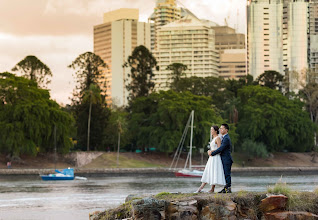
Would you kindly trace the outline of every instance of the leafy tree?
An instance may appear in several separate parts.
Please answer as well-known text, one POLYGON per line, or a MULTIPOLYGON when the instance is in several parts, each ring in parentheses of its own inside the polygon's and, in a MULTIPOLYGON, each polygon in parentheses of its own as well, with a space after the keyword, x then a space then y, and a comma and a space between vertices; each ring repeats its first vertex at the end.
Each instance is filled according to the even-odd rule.
POLYGON ((96 104, 100 102, 101 102, 101 97, 100 90, 98 86, 94 84, 91 84, 88 91, 87 89, 84 93, 83 101, 85 102, 89 102, 89 111, 88 120, 87 137, 87 151, 89 151, 89 146, 90 128, 91 116, 92 108, 92 104, 96 104))
POLYGON ((212 77, 208 77, 204 78, 200 77, 190 77, 188 78, 181 78, 177 84, 176 82, 176 91, 179 92, 183 92, 188 91, 195 95, 211 97, 212 104, 216 106, 219 109, 224 109, 224 105, 227 99, 228 99, 234 95, 229 91, 225 89, 227 85, 226 81, 220 78, 212 77))
POLYGON ((105 100, 106 90, 105 92, 106 85, 105 81, 101 83, 99 79, 101 78, 102 72, 107 66, 99 56, 90 52, 86 52, 86 53, 79 55, 72 63, 69 67, 77 70, 75 74, 78 84, 77 88, 78 92, 74 94, 72 110, 76 121, 77 133, 77 148, 82 150, 86 149, 105 150, 103 144, 105 137, 105 127, 107 126, 110 113, 105 100))
POLYGON ((307 151, 311 149, 313 145, 313 141, 315 126, 310 120, 307 112, 303 111, 304 104, 299 99, 290 100, 286 97, 282 95, 279 91, 259 86, 247 86, 239 90, 239 94, 242 104, 241 114, 238 125, 238 130, 241 140, 248 139, 257 142, 262 142, 267 146, 267 150, 271 152, 276 151, 281 151, 285 149, 291 151, 307 151))
POLYGON ((17 156, 24 153, 33 154, 40 152, 44 152, 53 151, 54 147, 54 127, 56 127, 57 133, 56 139, 59 152, 68 152, 72 145, 70 137, 72 130, 73 119, 70 114, 62 110, 58 104, 54 101, 50 100, 50 96, 48 90, 38 88, 37 83, 22 77, 18 77, 10 73, 6 72, 0 74, 0 152, 17 156))
POLYGON ((109 145, 115 152, 116 148, 117 146, 118 148, 118 143, 119 135, 121 136, 120 138, 120 142, 122 146, 124 146, 128 144, 131 137, 130 136, 128 130, 128 113, 122 109, 112 109, 108 125, 105 131, 107 135, 107 139, 105 140, 105 144, 109 145))
MULTIPOLYGON (((172 152, 177 147, 182 135, 185 126, 191 112, 193 110, 195 111, 194 122, 194 126, 193 145, 199 148, 206 146, 210 136, 209 132, 211 125, 215 124, 219 125, 224 122, 217 110, 211 103, 211 98, 207 97, 194 95, 189 92, 177 93, 171 90, 167 91, 161 91, 158 93, 153 93, 148 97, 140 97, 134 100, 131 106, 131 117, 129 121, 129 130, 137 147, 155 147, 159 150, 165 152, 172 152)), ((233 142, 235 142, 235 135, 233 135, 233 142)), ((231 131, 231 132, 235 131, 234 127, 231 131)))
POLYGON ((172 70, 172 78, 171 76, 172 81, 171 85, 171 89, 175 90, 177 85, 181 78, 181 76, 183 76, 185 75, 184 71, 187 70, 187 66, 181 63, 173 63, 167 66, 167 70, 172 70))
POLYGON ((40 60, 35 56, 30 55, 28 56, 27 56, 13 67, 11 71, 20 71, 22 72, 22 76, 35 82, 42 87, 45 87, 51 82, 49 78, 52 77, 52 73, 49 67, 40 60))
MULTIPOLYGON (((106 88, 106 83, 104 82, 100 83, 99 80, 102 74, 104 69, 107 68, 107 64, 101 59, 101 57, 91 52, 85 52, 77 57, 68 67, 77 70, 75 73, 77 80, 78 85, 77 85, 76 89, 79 90, 79 94, 74 94, 77 95, 81 99, 85 91, 89 90, 91 84, 95 84, 97 85, 102 89, 106 88)), ((102 92, 106 93, 106 91, 102 90, 102 92)))
POLYGON ((237 80, 235 79, 230 79, 226 80, 225 90, 226 89, 228 91, 233 93, 235 98, 239 97, 238 96, 238 90, 242 88, 244 86, 252 85, 254 84, 253 80, 253 76, 249 75, 246 76, 241 78, 237 80))
POLYGON ((283 79, 284 81, 284 76, 280 74, 280 73, 276 71, 270 70, 271 71, 266 71, 257 78, 256 81, 260 85, 262 85, 270 88, 273 89, 281 90, 282 89, 283 79))
POLYGON ((128 57, 128 61, 124 64, 125 68, 129 66, 131 68, 131 72, 128 77, 131 77, 131 80, 126 89, 130 92, 129 99, 130 101, 138 97, 148 96, 153 90, 155 85, 153 81, 154 74, 153 72, 153 68, 157 67, 157 62, 155 58, 149 50, 145 46, 141 45, 134 49, 132 55, 128 57))

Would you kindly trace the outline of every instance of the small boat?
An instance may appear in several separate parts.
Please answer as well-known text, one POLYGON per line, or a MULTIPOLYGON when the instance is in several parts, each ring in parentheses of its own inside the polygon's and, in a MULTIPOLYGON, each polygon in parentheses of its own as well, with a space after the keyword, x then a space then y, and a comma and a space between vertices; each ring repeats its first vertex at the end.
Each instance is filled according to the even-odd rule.
POLYGON ((55 170, 56 174, 40 175, 42 179, 42 180, 47 181, 64 180, 74 180, 74 169, 72 168, 68 168, 66 169, 62 169, 64 170, 60 171, 56 169, 55 170))
POLYGON ((175 176, 178 177, 198 177, 196 178, 202 177, 203 173, 203 171, 196 170, 182 169, 184 170, 180 170, 176 172, 175 171, 175 176))

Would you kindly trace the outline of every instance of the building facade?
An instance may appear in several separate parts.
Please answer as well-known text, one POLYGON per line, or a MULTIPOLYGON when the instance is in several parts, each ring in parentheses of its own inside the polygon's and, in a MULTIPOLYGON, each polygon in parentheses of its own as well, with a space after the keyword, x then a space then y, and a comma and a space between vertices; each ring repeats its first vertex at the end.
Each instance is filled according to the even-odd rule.
POLYGON ((309 4, 309 63, 311 70, 315 72, 316 73, 318 73, 318 0, 311 0, 309 4))
POLYGON ((310 47, 308 39, 309 0, 248 0, 247 9, 247 49, 248 71, 253 77, 255 79, 266 70, 274 70, 284 75, 286 73, 293 71, 299 72, 301 76, 305 70, 309 67, 308 62, 310 59, 310 55, 308 52, 310 47))
POLYGON ((125 85, 129 85, 130 80, 128 76, 130 72, 130 68, 122 66, 127 60, 127 59, 132 53, 135 48, 140 45, 143 45, 150 49, 150 25, 147 23, 138 21, 139 17, 139 9, 118 9, 104 14, 104 20, 103 24, 94 26, 94 53, 100 56, 109 67, 105 69, 101 80, 106 80, 106 100, 108 105, 113 106, 111 105, 122 106, 127 105, 127 98, 129 95, 125 85))
POLYGON ((219 67, 220 77, 226 79, 238 79, 246 76, 246 50, 244 49, 225 49, 227 50, 223 50, 220 54, 220 63, 219 67))
POLYGON ((212 76, 217 77, 219 76, 219 54, 215 47, 215 33, 211 26, 209 26, 195 17, 188 15, 181 19, 163 26, 158 29, 157 42, 156 48, 154 51, 154 57, 155 55, 159 67, 159 71, 155 71, 155 90, 168 90, 171 82, 171 70, 167 70, 167 66, 173 63, 180 63, 187 65, 186 76, 189 77, 193 76, 204 77, 212 76))
POLYGON ((156 2, 156 6, 153 13, 149 18, 148 20, 151 26, 151 50, 154 50, 156 45, 156 37, 158 33, 158 31, 160 27, 176 20, 179 20, 181 17, 181 10, 176 4, 175 0, 157 0, 156 2))

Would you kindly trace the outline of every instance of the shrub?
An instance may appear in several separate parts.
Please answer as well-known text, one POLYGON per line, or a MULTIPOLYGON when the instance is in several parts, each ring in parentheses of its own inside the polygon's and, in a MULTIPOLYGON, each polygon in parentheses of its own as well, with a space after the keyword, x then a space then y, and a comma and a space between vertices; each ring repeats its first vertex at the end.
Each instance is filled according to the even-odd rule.
POLYGON ((265 158, 269 155, 268 154, 266 147, 263 143, 257 142, 255 142, 249 139, 246 139, 242 144, 242 151, 246 153, 251 157, 256 157, 265 158))

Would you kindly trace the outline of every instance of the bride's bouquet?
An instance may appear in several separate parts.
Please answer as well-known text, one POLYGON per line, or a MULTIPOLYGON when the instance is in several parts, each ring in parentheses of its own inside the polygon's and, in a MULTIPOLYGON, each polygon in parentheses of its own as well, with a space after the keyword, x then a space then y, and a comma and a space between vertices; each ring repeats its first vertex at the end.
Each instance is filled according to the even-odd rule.
POLYGON ((209 141, 207 146, 208 150, 212 149, 211 148, 210 146, 210 142, 209 141))

